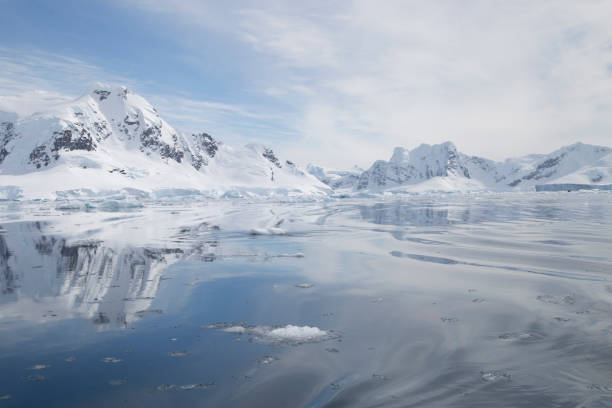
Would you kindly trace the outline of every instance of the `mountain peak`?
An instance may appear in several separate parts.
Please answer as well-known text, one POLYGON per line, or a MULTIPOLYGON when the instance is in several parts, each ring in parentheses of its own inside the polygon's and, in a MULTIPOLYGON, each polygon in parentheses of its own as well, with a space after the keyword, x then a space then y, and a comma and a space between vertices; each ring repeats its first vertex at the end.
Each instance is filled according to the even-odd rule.
POLYGON ((131 92, 126 86, 118 84, 107 83, 99 82, 93 82, 88 88, 85 94, 91 97, 100 102, 109 99, 113 95, 115 95, 124 98, 131 92))

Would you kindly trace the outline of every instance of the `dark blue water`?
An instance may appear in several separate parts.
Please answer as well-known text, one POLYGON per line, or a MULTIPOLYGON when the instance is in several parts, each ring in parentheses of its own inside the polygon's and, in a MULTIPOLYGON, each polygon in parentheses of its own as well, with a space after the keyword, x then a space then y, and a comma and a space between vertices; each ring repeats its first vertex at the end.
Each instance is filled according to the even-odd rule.
POLYGON ((612 405, 612 193, 549 193, 459 196, 451 195, 385 200, 343 200, 325 203, 251 203, 242 201, 151 203, 130 212, 63 211, 51 203, 3 203, 0 217, 0 407, 160 407, 183 406, 256 407, 383 406, 388 407, 596 407, 612 405))

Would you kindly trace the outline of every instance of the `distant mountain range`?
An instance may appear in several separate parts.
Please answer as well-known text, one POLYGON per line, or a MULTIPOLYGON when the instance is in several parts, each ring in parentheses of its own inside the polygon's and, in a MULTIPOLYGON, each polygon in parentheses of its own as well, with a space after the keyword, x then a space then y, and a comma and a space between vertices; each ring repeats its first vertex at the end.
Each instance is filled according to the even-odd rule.
POLYGON ((122 86, 96 83, 79 99, 21 119, 12 113, 0 112, 0 199, 40 199, 98 197, 111 195, 164 197, 195 194, 213 197, 276 196, 325 196, 338 193, 347 194, 394 192, 464 191, 532 191, 539 185, 565 185, 603 186, 612 184, 612 148, 579 143, 564 147, 547 155, 532 155, 500 162, 460 153, 452 142, 435 145, 424 144, 412 150, 396 147, 389 161, 377 160, 369 169, 331 170, 312 165, 303 170, 290 160, 281 160, 270 147, 253 144, 238 149, 230 147, 206 133, 182 133, 170 126, 146 100, 122 86))
POLYGON ((604 186, 612 184, 612 148, 578 143, 564 147, 546 155, 531 155, 499 162, 475 156, 470 156, 459 152, 451 141, 436 145, 423 144, 412 150, 396 147, 389 161, 378 160, 366 171, 327 171, 321 167, 309 166, 308 171, 324 183, 337 190, 377 192, 385 191, 398 192, 449 191, 533 191, 536 186, 553 184, 561 186, 573 185, 604 186))

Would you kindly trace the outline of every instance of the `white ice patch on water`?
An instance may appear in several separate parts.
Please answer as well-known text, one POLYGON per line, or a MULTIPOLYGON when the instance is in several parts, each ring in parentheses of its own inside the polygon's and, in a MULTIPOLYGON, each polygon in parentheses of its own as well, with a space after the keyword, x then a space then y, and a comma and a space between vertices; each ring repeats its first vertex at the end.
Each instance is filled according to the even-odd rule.
POLYGON ((316 327, 287 325, 287 326, 274 329, 269 332, 268 336, 280 339, 287 340, 299 341, 308 340, 315 340, 327 336, 327 332, 316 327))
POLYGON ((286 233, 284 229, 272 227, 270 228, 254 228, 249 231, 249 234, 254 236, 261 235, 285 235, 286 233))
POLYGON ((203 326, 210 329, 215 329, 223 332, 251 336, 250 341, 273 344, 287 344, 296 345, 313 342, 317 342, 340 338, 339 334, 332 331, 323 330, 317 327, 289 325, 281 326, 250 326, 243 324, 219 323, 203 326))

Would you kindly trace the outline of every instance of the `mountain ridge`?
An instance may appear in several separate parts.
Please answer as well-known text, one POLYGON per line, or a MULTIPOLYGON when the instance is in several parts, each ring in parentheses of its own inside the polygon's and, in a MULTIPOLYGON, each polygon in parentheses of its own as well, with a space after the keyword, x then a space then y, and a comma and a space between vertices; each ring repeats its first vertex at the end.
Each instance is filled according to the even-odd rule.
POLYGON ((310 164, 303 169, 290 160, 281 160, 269 146, 249 144, 241 148, 232 148, 206 132, 188 133, 178 131, 162 118, 155 108, 144 98, 121 85, 93 83, 81 97, 22 118, 11 112, 0 112, 0 199, 66 199, 72 197, 115 195, 142 196, 203 195, 210 197, 328 196, 339 192, 343 194, 402 192, 534 191, 536 186, 549 184, 594 186, 612 184, 612 148, 578 143, 563 147, 548 154, 536 154, 496 161, 463 153, 450 141, 439 144, 422 144, 411 150, 400 146, 394 149, 389 160, 376 160, 368 169, 330 170, 310 164))
POLYGON ((13 187, 22 191, 21 195, 26 198, 57 198, 60 192, 88 189, 96 193, 132 189, 152 193, 158 190, 178 189, 205 192, 213 197, 228 194, 233 196, 281 194, 326 195, 330 188, 289 160, 281 161, 270 147, 251 143, 241 148, 234 148, 223 143, 206 132, 192 133, 179 132, 161 117, 155 108, 142 97, 133 93, 125 86, 95 83, 80 98, 19 119, 7 113, 0 115, 0 186, 13 187))
POLYGON ((580 142, 560 148, 548 154, 533 154, 498 162, 477 156, 472 156, 459 152, 454 144, 450 141, 435 145, 422 144, 411 150, 401 147, 396 147, 389 161, 377 160, 366 170, 359 174, 347 173, 342 177, 335 177, 333 184, 329 182, 330 177, 322 167, 313 172, 313 165, 308 168, 311 173, 330 186, 359 192, 408 191, 417 192, 426 191, 533 191, 536 185, 555 183, 564 184, 603 185, 612 183, 612 148, 585 144, 580 142))

